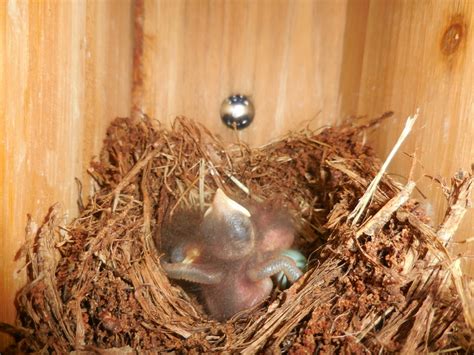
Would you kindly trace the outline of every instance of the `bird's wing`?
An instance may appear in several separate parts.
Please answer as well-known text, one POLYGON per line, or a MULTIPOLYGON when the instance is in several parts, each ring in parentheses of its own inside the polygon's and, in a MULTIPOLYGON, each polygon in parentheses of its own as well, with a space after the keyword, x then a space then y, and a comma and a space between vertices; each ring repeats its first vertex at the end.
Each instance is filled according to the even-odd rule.
POLYGON ((164 261, 161 261, 161 264, 169 278, 188 281, 200 284, 210 285, 214 285, 219 283, 223 280, 224 276, 224 272, 215 268, 210 267, 203 264, 198 264, 172 263, 168 263, 164 261))

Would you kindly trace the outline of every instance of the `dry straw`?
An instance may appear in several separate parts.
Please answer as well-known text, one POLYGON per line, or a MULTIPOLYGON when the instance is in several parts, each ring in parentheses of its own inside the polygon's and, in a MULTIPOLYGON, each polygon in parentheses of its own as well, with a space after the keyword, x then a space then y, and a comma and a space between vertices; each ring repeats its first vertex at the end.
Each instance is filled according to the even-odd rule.
POLYGON ((409 197, 416 184, 411 180, 403 187, 385 174, 370 148, 361 143, 362 134, 390 115, 385 115, 364 126, 348 124, 317 133, 307 130, 293 133, 261 148, 252 149, 242 144, 226 147, 206 129, 188 119, 178 118, 168 130, 149 120, 116 119, 108 130, 101 155, 89 170, 98 190, 82 206, 79 217, 67 224, 58 205, 52 207, 41 225, 28 224, 26 242, 19 255, 26 263, 28 281, 16 298, 19 315, 16 326, 2 325, 2 329, 15 336, 16 342, 9 351, 121 353, 178 351, 183 352, 244 352, 367 353, 461 351, 473 351, 473 282, 461 273, 460 261, 449 254, 445 246, 452 238, 468 205, 473 185, 472 173, 459 172, 444 189, 450 205, 441 226, 433 226, 418 202, 409 197), (275 291, 265 303, 236 315, 225 324, 207 318, 193 291, 168 280, 159 264, 160 251, 152 240, 160 240, 161 227, 178 206, 207 206, 217 186, 243 198, 264 199, 278 197, 293 211, 298 228, 297 246, 310 260, 308 272, 287 291, 275 291), (361 210, 355 208, 364 195, 366 202, 361 210))

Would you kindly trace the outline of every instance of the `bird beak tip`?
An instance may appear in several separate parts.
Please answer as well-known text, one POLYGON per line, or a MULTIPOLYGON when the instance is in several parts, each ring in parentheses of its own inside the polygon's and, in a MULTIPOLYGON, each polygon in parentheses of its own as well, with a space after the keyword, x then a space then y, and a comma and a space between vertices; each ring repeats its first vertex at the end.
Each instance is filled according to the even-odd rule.
POLYGON ((224 193, 222 189, 218 188, 215 195, 211 206, 208 211, 213 209, 227 213, 237 211, 243 214, 248 217, 252 217, 251 216, 250 212, 244 207, 235 201, 230 198, 224 193))

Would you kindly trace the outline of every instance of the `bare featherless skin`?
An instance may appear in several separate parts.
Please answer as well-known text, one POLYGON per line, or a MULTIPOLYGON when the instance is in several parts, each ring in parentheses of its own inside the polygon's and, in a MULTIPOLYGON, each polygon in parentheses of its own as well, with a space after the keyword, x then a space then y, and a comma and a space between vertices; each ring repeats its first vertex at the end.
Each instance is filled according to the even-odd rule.
POLYGON ((200 285, 201 293, 210 315, 219 320, 225 320, 240 311, 254 306, 262 301, 270 294, 273 287, 272 276, 282 272, 290 282, 296 281, 302 274, 294 259, 281 253, 290 248, 294 240, 294 230, 291 217, 286 211, 269 203, 251 204, 245 207, 226 196, 222 190, 218 189, 211 205, 204 215, 194 210, 177 212, 169 224, 163 228, 162 238, 165 255, 160 262, 169 278, 189 281, 200 285))

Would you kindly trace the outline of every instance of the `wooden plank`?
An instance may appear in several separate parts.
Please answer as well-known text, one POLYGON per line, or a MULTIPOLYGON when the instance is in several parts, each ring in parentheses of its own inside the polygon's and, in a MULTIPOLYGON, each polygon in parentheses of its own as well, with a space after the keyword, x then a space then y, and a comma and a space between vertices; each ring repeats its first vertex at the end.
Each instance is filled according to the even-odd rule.
POLYGON ((309 120, 316 127, 334 123, 339 119, 340 93, 340 79, 347 0, 328 1, 248 0, 221 1, 217 0, 144 0, 144 97, 140 103, 142 111, 153 118, 169 123, 176 115, 184 115, 199 120, 229 141, 236 139, 234 133, 220 122, 219 108, 223 99, 232 93, 242 93, 252 96, 256 109, 255 121, 249 128, 239 133, 241 139, 253 145, 264 143, 293 129, 307 124, 309 120))
MULTIPOLYGON (((70 1, 59 2, 51 1, 8 1, 0 5, 0 216, 0 321, 14 322, 15 312, 13 304, 15 290, 24 284, 24 275, 13 272, 17 266, 13 259, 23 241, 27 213, 31 213, 35 221, 41 221, 49 206, 60 200, 71 217, 76 214, 77 189, 74 178, 81 178, 88 185, 85 171, 93 154, 98 154, 108 123, 117 115, 128 116, 130 109, 132 40, 131 35, 132 0, 91 2, 70 1)), ((0 339, 0 349, 6 344, 7 338, 0 339)))
MULTIPOLYGON (((411 136, 403 147, 403 151, 411 153, 417 150, 417 157, 424 168, 419 167, 418 174, 450 177, 460 168, 469 171, 474 160, 474 2, 470 1, 370 1, 367 34, 365 45, 362 75, 359 93, 358 113, 373 116, 390 109, 396 111, 396 119, 387 121, 371 140, 381 157, 385 157, 400 133, 406 117, 420 107, 420 118, 411 136)), ((439 221, 446 204, 438 185, 422 177, 417 184, 432 203, 435 221, 439 221)), ((392 163, 391 172, 407 177, 411 162, 410 158, 401 155, 392 163)), ((470 210, 467 215, 457 238, 463 240, 474 235, 474 211, 470 210)), ((463 245, 458 251, 473 255, 474 246, 471 242, 470 246, 463 245)), ((474 273, 473 256, 464 260, 471 263, 471 269, 474 273)))
POLYGON ((343 59, 341 64, 340 87, 341 106, 339 116, 344 119, 351 116, 355 116, 359 98, 359 89, 362 72, 367 24, 368 12, 370 0, 348 1, 344 36, 343 59))

